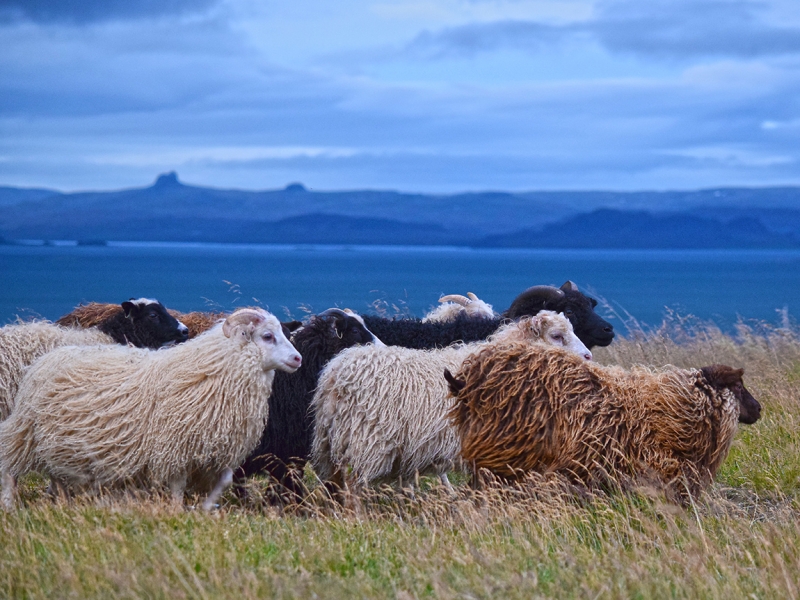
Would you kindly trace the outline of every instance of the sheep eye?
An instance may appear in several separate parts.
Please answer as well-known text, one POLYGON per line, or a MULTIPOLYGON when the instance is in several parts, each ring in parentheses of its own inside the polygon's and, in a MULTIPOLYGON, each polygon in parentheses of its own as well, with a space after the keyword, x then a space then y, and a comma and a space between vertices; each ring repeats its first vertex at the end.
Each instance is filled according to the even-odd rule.
POLYGON ((564 315, 566 316, 570 316, 574 314, 572 309, 567 309, 564 311, 564 315))
POLYGON ((270 341, 274 339, 274 337, 272 333, 270 332, 266 332, 262 335, 262 339, 263 339, 266 341, 270 341))
POLYGON ((157 319, 157 314, 154 312, 150 312, 149 314, 149 318, 153 319, 157 319))

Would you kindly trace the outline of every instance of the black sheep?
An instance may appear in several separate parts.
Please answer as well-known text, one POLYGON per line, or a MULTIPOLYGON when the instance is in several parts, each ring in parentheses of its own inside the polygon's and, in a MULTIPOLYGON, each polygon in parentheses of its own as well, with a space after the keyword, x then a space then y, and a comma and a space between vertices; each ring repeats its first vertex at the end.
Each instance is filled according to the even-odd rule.
POLYGON ((180 343, 188 340, 188 328, 169 313, 159 301, 143 298, 136 300, 132 299, 121 304, 123 310, 112 315, 98 324, 98 329, 110 336, 119 344, 131 344, 138 347, 155 349, 173 343, 180 343))
POLYGON ((389 319, 376 316, 364 316, 365 325, 387 345, 395 345, 416 349, 428 349, 445 347, 457 341, 468 342, 480 341, 488 337, 507 320, 534 315, 543 310, 550 310, 564 314, 570 321, 578 338, 590 349, 595 346, 608 346, 614 338, 613 326, 594 312, 596 301, 580 292, 574 282, 568 281, 559 288, 548 286, 535 286, 521 293, 499 319, 476 319, 463 315, 453 321, 426 323, 414 318, 389 319))
POLYGON ((358 315, 338 309, 330 309, 311 318, 309 322, 293 333, 291 341, 303 359, 301 367, 294 373, 276 372, 271 395, 269 399, 269 416, 265 430, 258 445, 237 471, 237 479, 261 473, 267 473, 288 491, 292 500, 301 497, 303 492, 302 472, 310 452, 314 425, 314 415, 310 413, 309 408, 320 373, 327 362, 342 350, 355 345, 372 343, 378 345, 384 345, 366 327, 358 315))

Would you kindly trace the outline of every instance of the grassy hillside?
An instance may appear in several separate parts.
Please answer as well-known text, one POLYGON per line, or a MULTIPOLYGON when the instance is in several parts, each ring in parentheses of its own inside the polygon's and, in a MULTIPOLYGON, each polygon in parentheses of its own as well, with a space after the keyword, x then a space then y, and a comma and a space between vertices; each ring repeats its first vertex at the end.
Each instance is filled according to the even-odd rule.
POLYGON ((320 487, 305 507, 283 512, 258 501, 267 483, 253 482, 247 502, 228 496, 221 510, 211 515, 177 511, 158 499, 82 498, 68 504, 54 504, 43 496, 45 481, 31 476, 24 487, 24 509, 0 516, 0 597, 309 598, 369 597, 414 598, 792 598, 800 594, 800 339, 789 330, 741 326, 736 336, 723 335, 711 325, 675 318, 656 332, 637 331, 595 354, 601 363, 699 366, 718 362, 746 367, 745 383, 764 408, 758 424, 742 427, 712 489, 685 509, 663 501, 655 489, 612 495, 575 494, 557 480, 534 477, 516 486, 493 485, 476 493, 461 483, 455 498, 427 478, 418 493, 386 488, 372 491, 358 510, 342 508, 326 499, 320 487))

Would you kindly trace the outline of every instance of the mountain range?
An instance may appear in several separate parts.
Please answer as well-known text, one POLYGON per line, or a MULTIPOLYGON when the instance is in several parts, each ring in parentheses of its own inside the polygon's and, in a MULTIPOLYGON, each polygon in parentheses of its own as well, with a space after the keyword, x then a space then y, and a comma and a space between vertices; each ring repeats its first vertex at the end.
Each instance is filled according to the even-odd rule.
POLYGON ((437 195, 374 190, 338 191, 313 191, 296 182, 282 189, 262 191, 227 190, 182 184, 174 172, 159 176, 152 186, 115 191, 66 193, 44 189, 0 187, 0 235, 7 243, 19 240, 139 241, 219 242, 230 243, 455 245, 481 247, 576 248, 800 248, 800 187, 747 188, 725 188, 691 191, 625 192, 565 191, 519 192, 483 192, 437 195))

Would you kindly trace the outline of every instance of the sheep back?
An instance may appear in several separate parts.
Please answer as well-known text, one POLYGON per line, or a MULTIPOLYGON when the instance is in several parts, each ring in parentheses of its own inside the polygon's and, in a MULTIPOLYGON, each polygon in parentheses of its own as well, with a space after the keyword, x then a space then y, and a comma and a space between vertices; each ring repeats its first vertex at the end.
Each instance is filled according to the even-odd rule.
POLYGON ((20 386, 17 409, 0 427, 0 465, 14 476, 32 470, 40 470, 74 486, 117 486, 125 483, 162 485, 184 474, 190 487, 199 490, 211 488, 214 475, 227 466, 237 466, 258 441, 268 415, 268 400, 274 372, 262 370, 258 348, 239 337, 226 338, 219 326, 189 342, 167 350, 153 351, 121 346, 57 349, 35 362, 20 386))
POLYGON ((113 344, 115 340, 96 329, 75 329, 59 326, 45 320, 8 325, 0 328, 0 420, 5 420, 13 409, 15 396, 26 368, 38 358, 59 346, 80 345, 113 344))
POLYGON ((457 378, 465 383, 450 414, 461 440, 462 458, 476 468, 486 468, 504 477, 514 478, 527 471, 558 472, 590 485, 629 482, 634 479, 656 480, 681 499, 687 492, 695 496, 710 483, 728 451, 735 432, 738 415, 733 394, 728 390, 718 391, 706 383, 700 370, 669 367, 657 371, 642 367, 628 370, 589 363, 558 349, 515 344, 502 347, 488 347, 466 359, 457 378))
POLYGON ((312 404, 316 418, 311 462, 322 480, 330 480, 336 472, 351 468, 354 475, 364 483, 387 477, 412 477, 417 472, 433 471, 439 473, 446 472, 457 458, 459 445, 455 432, 445 417, 451 407, 452 400, 447 398, 447 386, 442 374, 445 368, 458 369, 465 355, 474 349, 469 346, 456 346, 437 351, 421 351, 398 347, 376 348, 356 347, 345 350, 330 361, 321 374, 312 404))

